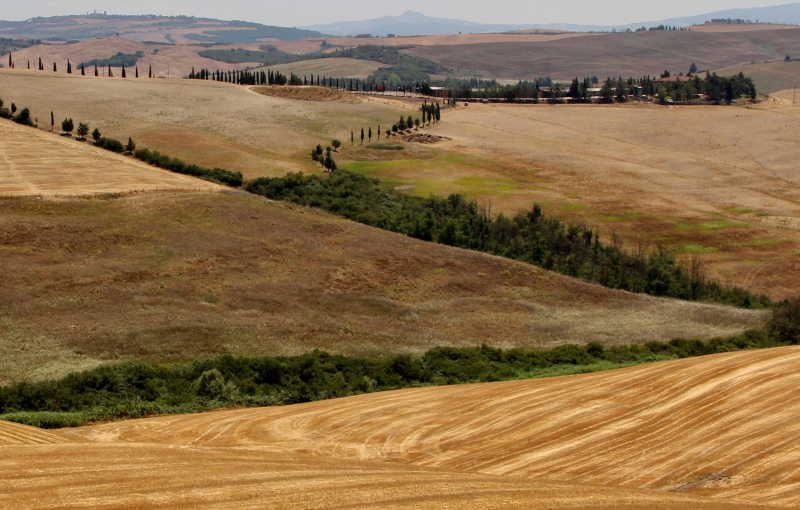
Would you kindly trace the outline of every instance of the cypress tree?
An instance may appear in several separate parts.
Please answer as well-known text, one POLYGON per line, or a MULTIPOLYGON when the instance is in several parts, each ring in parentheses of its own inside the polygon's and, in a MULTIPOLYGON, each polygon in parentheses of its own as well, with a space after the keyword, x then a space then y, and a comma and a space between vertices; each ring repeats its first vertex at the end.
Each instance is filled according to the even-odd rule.
POLYGON ((149 73, 148 77, 151 78, 152 78, 152 65, 150 65, 149 68, 149 73))
POLYGON ((12 68, 13 66, 12 54, 10 52, 9 54, 9 68, 12 68))
POLYGON ((57 65, 54 61, 53 67, 53 71, 56 72, 57 72, 57 65))
POLYGON ((42 71, 43 71, 43 63, 41 59, 41 57, 39 57, 39 70, 42 71))
POLYGON ((51 110, 51 131, 55 130, 54 129, 54 114, 51 110))
POLYGON ((370 143, 371 141, 372 135, 372 131, 370 126, 368 133, 368 138, 370 143))
POLYGON ((72 69, 70 60, 68 58, 67 69, 67 74, 72 74, 72 69))
POLYGON ((95 77, 98 77, 99 75, 99 71, 97 65, 95 65, 95 77))
POLYGON ((27 61, 27 67, 29 71, 30 69, 30 61, 27 61))
POLYGON ((122 78, 126 78, 126 70, 124 65, 122 65, 122 69, 121 76, 122 78))
POLYGON ((363 143, 365 136, 364 128, 362 126, 361 131, 361 145, 363 145, 363 143))
POLYGON ((83 62, 81 65, 81 75, 84 76, 85 76, 85 65, 83 62))
POLYGON ((111 68, 110 63, 108 66, 108 77, 113 77, 112 69, 111 68))
POLYGON ((135 71, 135 78, 139 78, 138 67, 139 66, 136 66, 135 71))

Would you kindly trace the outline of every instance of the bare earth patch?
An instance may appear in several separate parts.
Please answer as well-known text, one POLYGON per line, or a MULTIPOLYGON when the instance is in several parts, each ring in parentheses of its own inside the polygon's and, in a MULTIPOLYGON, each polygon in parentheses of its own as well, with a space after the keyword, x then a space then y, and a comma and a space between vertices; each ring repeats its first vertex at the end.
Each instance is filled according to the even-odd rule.
POLYGON ((252 90, 263 95, 288 99, 315 101, 332 101, 348 103, 356 103, 361 102, 359 98, 353 95, 334 89, 324 87, 308 86, 267 86, 265 87, 253 87, 252 90))

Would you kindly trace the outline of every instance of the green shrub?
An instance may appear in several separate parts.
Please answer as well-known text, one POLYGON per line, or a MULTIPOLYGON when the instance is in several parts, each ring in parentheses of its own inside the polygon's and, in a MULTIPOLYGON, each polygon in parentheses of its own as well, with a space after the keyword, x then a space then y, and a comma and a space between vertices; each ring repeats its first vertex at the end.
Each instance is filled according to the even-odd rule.
POLYGON ((374 143, 376 144, 369 145, 368 148, 376 150, 383 150, 398 151, 406 149, 404 146, 399 144, 381 143, 374 143))
POLYGON ((124 148, 123 143, 113 138, 100 137, 96 143, 97 146, 113 152, 120 153, 124 153, 124 148))
POLYGON ((233 172, 219 168, 210 169, 191 164, 187 164, 178 159, 169 157, 161 154, 157 151, 153 151, 143 148, 135 151, 136 158, 148 164, 177 173, 190 175, 232 187, 241 187, 243 183, 243 175, 239 172, 233 172))
POLYGON ((87 415, 83 413, 77 412, 19 412, 0 415, 0 420, 11 422, 43 429, 55 429, 81 426, 87 423, 87 415))
POLYGON ((29 126, 33 126, 35 124, 31 118, 30 111, 28 108, 24 108, 12 119, 17 123, 23 125, 29 126))

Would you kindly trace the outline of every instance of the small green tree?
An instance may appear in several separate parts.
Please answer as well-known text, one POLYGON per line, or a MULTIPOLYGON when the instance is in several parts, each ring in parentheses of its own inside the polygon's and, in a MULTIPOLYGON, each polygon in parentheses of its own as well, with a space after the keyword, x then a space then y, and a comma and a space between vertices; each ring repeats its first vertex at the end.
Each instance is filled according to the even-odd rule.
POLYGON ((338 150, 341 146, 342 144, 340 140, 336 139, 335 138, 332 142, 333 150, 336 152, 338 152, 338 150))
POLYGON ((16 105, 12 101, 11 108, 11 113, 14 114, 16 113, 17 109, 16 105))
POLYGON ((129 136, 129 140, 125 146, 125 152, 129 153, 133 153, 136 149, 136 145, 134 141, 129 136))
POLYGON ((404 131, 406 128, 406 122, 404 117, 402 116, 401 115, 399 123, 397 124, 399 131, 404 131))
POLYGON ((312 160, 315 164, 319 162, 319 157, 316 151, 316 149, 312 149, 311 152, 311 158, 312 160))
POLYGON ((318 144, 315 149, 317 154, 321 161, 321 158, 323 154, 323 150, 320 144, 318 144))
POLYGON ((791 58, 789 54, 788 53, 785 57, 785 62, 790 62, 791 60, 791 58))
POLYGON ((68 118, 63 120, 61 125, 62 129, 62 131, 68 134, 72 134, 71 133, 74 129, 74 124, 72 118, 68 118))
POLYGON ((693 62, 690 67, 689 74, 692 75, 696 73, 697 73, 698 69, 696 63, 693 62))
POLYGON ((413 126, 414 125, 412 116, 409 115, 406 121, 406 126, 409 131, 413 126))
POLYGON ((82 123, 78 123, 78 127, 76 132, 79 138, 79 140, 84 140, 87 138, 85 138, 89 133, 89 128, 88 124, 82 123))
POLYGON ((415 120, 414 118, 415 129, 418 130, 420 126, 420 120, 421 119, 417 118, 415 120))
POLYGON ((659 102, 661 104, 667 104, 670 99, 670 97, 665 87, 663 87, 663 86, 659 88, 657 96, 658 96, 659 102))
POLYGON ((92 137, 96 144, 99 141, 102 135, 98 128, 95 128, 93 132, 92 133, 92 137))
POLYGON ((33 122, 31 119, 30 112, 28 108, 23 108, 20 112, 13 120, 17 123, 22 125, 33 126, 33 122))
POLYGON ((395 134, 397 133, 399 129, 399 125, 398 124, 394 124, 392 127, 392 131, 394 135, 395 134))

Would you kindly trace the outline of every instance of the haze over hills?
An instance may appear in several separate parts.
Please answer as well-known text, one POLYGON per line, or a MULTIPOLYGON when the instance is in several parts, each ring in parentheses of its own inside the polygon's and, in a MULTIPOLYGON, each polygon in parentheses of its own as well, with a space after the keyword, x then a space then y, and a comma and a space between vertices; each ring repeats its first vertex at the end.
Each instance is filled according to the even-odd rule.
POLYGON ((524 30, 595 31, 610 31, 614 29, 634 29, 644 26, 649 27, 661 25, 686 26, 704 23, 713 19, 739 19, 769 23, 792 24, 800 23, 800 3, 758 8, 724 10, 705 14, 660 20, 617 25, 586 25, 562 23, 514 24, 484 24, 455 19, 430 17, 418 12, 408 11, 399 16, 388 16, 370 20, 356 21, 344 21, 330 24, 312 25, 303 28, 328 34, 342 36, 353 36, 360 34, 409 36, 418 35, 440 35, 460 33, 482 33, 524 30))

